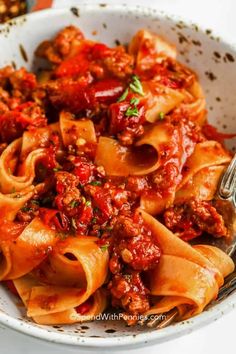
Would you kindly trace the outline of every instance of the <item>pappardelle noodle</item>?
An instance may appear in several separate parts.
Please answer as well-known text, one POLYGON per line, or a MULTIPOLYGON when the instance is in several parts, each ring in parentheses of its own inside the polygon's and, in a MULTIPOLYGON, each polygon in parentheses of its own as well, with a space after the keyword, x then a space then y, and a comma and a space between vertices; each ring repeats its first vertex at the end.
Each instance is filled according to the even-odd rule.
POLYGON ((230 232, 214 198, 220 177, 233 157, 224 146, 224 140, 232 136, 220 133, 208 123, 204 95, 195 73, 177 61, 175 47, 147 29, 138 31, 127 47, 121 45, 111 48, 104 44, 86 39, 80 29, 69 25, 53 38, 40 44, 36 51, 36 57, 44 59, 49 69, 42 70, 36 75, 23 68, 18 69, 8 66, 0 70, 0 280, 24 303, 28 316, 39 324, 68 324, 90 320, 110 307, 119 309, 129 325, 135 324, 140 315, 159 314, 178 307, 180 320, 199 314, 216 297, 225 277, 233 271, 234 264, 230 257, 216 247, 196 242, 194 247, 190 241, 204 235, 227 238, 230 232))

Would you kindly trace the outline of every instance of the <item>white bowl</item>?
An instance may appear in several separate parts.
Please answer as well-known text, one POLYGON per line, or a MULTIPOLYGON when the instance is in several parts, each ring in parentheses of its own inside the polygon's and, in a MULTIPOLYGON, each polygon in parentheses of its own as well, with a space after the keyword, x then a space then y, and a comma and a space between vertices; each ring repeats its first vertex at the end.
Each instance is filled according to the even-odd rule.
MULTIPOLYGON (((0 46, 1 50, 0 67, 13 62, 19 67, 24 65, 29 69, 33 69, 41 63, 35 63, 33 56, 34 50, 41 41, 54 35, 66 25, 73 24, 81 28, 87 37, 106 42, 113 46, 118 39, 121 43, 127 43, 135 32, 139 29, 145 27, 162 35, 177 45, 180 60, 196 70, 199 76, 207 97, 209 113, 209 120, 222 131, 229 132, 236 132, 236 101, 235 97, 236 89, 236 73, 234 60, 236 60, 236 50, 212 34, 209 30, 204 31, 188 21, 183 22, 178 18, 157 12, 156 10, 139 7, 105 5, 82 5, 77 11, 65 10, 48 10, 21 17, 5 25, 0 27, 0 46), (27 55, 22 55, 23 50, 27 55)), ((103 321, 64 326, 40 326, 26 318, 24 308, 17 306, 16 299, 0 285, 0 323, 26 334, 52 342, 97 349, 107 347, 114 348, 146 345, 166 341, 189 332, 215 320, 231 309, 236 305, 236 293, 230 296, 220 304, 187 321, 184 321, 161 330, 152 330, 145 327, 128 327, 121 321, 103 321)), ((229 146, 235 150, 236 143, 234 139, 229 146)))

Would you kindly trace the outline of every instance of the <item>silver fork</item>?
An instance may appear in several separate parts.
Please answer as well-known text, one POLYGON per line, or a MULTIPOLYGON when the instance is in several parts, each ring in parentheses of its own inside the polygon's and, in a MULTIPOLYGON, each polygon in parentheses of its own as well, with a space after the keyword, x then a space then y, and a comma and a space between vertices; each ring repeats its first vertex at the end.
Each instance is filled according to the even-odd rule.
MULTIPOLYGON (((226 221, 230 234, 229 241, 225 240, 225 238, 207 239, 206 238, 202 241, 210 243, 220 248, 232 257, 234 254, 236 247, 236 153, 231 162, 224 173, 221 179, 216 195, 216 206, 220 211, 226 221)), ((173 323, 177 319, 178 313, 177 307, 168 312, 159 315, 152 319, 147 319, 145 318, 139 321, 138 324, 145 325, 150 328, 162 329, 173 323)), ((225 280, 224 285, 220 288, 217 299, 209 304, 207 307, 208 308, 218 303, 236 290, 236 271, 227 276, 225 280)))

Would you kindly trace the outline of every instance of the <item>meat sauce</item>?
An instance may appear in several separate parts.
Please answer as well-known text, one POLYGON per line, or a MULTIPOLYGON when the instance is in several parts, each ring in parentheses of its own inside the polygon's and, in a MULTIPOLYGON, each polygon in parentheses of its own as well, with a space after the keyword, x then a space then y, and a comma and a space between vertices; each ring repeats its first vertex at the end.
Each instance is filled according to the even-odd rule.
MULTIPOLYGON (((18 212, 13 233, 14 239, 22 229, 22 225, 26 225, 36 216, 40 216, 44 223, 55 229, 64 237, 69 234, 95 236, 99 237, 99 246, 108 248, 110 255, 109 269, 110 275, 107 286, 112 298, 113 306, 121 307, 129 314, 139 314, 148 310, 150 306, 149 293, 143 272, 152 269, 158 265, 161 253, 158 243, 139 215, 135 211, 140 202, 140 196, 144 193, 158 193, 163 196, 171 192, 173 188, 181 179, 181 172, 185 162, 198 142, 204 141, 205 137, 193 122, 187 121, 184 117, 168 116, 164 118, 173 127, 173 134, 180 129, 182 133, 184 158, 180 159, 175 143, 171 146, 163 146, 161 155, 162 167, 147 176, 132 176, 117 178, 106 176, 104 168, 94 163, 96 144, 85 143, 80 146, 70 146, 62 151, 59 138, 56 134, 52 135, 47 149, 48 154, 37 168, 37 180, 43 180, 47 191, 36 196, 18 212)), ((114 137, 124 146, 130 146, 144 133, 146 108, 138 75, 144 80, 158 74, 161 84, 174 89, 186 87, 192 83, 192 74, 169 59, 152 67, 144 72, 134 72, 134 58, 128 54, 122 45, 112 49, 105 45, 85 40, 83 34, 72 25, 60 32, 53 41, 43 42, 37 50, 37 55, 48 60, 51 64, 50 79, 45 83, 40 83, 34 74, 28 72, 24 69, 13 70, 10 66, 0 70, 0 141, 2 149, 27 130, 33 130, 58 120, 58 113, 62 110, 66 110, 74 114, 75 119, 88 118, 93 120, 97 137, 103 135, 114 137), (133 91, 126 88, 133 87, 133 91)), ((218 237, 225 236, 226 230, 223 220, 211 203, 192 200, 186 205, 173 206, 160 215, 166 226, 185 240, 196 237, 205 232, 218 237)), ((81 305, 76 309, 79 314, 87 313, 91 305, 91 299, 86 303, 81 305)), ((216 133, 208 128, 208 136, 216 133)), ((222 135, 216 135, 222 140, 222 135)))

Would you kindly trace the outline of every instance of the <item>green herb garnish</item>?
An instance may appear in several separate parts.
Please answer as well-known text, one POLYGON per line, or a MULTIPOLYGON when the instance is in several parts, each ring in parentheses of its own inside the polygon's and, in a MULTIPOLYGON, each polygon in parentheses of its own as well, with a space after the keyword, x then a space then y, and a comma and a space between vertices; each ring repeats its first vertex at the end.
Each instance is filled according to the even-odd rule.
POLYGON ((99 186, 103 183, 100 181, 93 181, 89 184, 95 186, 99 186))
POLYGON ((165 113, 164 112, 160 112, 159 115, 159 119, 162 120, 165 118, 165 113))
POLYGON ((109 246, 106 244, 102 245, 101 244, 100 249, 103 251, 101 252, 105 252, 108 248, 109 246))
POLYGON ((69 233, 63 232, 57 232, 56 235, 56 237, 60 237, 62 239, 60 240, 65 240, 69 235, 69 233))
POLYGON ((59 167, 55 168, 53 168, 53 171, 56 172, 60 171, 62 169, 59 167))
POLYGON ((39 205, 40 204, 38 200, 31 200, 30 202, 35 205, 39 205))
POLYGON ((128 88, 126 88, 122 95, 121 95, 117 101, 117 102, 121 102, 125 100, 127 96, 129 91, 128 88))
POLYGON ((144 96, 143 88, 139 78, 137 75, 133 75, 132 80, 132 81, 129 85, 130 88, 133 92, 141 95, 144 96))
POLYGON ((32 211, 32 208, 25 206, 26 207, 22 207, 21 210, 21 211, 26 212, 32 211))
POLYGON ((129 117, 134 116, 139 116, 139 112, 137 107, 130 107, 126 110, 125 115, 125 116, 129 117))
POLYGON ((85 202, 85 206, 91 206, 91 202, 92 201, 88 200, 85 202))
POLYGON ((70 207, 74 208, 78 206, 79 204, 80 203, 76 200, 72 200, 69 204, 70 207))
POLYGON ((95 217, 93 217, 91 222, 93 223, 91 224, 95 224, 97 222, 97 218, 95 217))
POLYGON ((137 106, 135 105, 139 104, 140 100, 138 99, 140 98, 134 97, 130 100, 130 104, 137 106))

